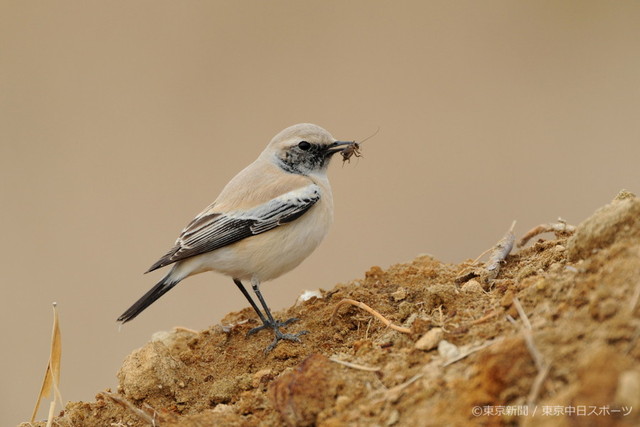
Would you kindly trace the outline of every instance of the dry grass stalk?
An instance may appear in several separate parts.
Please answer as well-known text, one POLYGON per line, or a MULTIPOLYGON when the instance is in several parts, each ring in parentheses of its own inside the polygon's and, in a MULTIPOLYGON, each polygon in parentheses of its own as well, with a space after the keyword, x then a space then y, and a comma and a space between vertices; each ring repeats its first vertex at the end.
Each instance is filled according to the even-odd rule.
POLYGON ((496 243, 493 247, 485 251, 481 254, 472 262, 470 267, 465 269, 455 280, 456 283, 463 283, 476 277, 481 277, 485 283, 491 283, 497 277, 501 265, 512 250, 515 240, 514 229, 516 222, 514 219, 510 228, 500 241, 496 243), (477 267, 476 265, 483 256, 490 252, 490 256, 484 268, 477 267))
POLYGON ((389 401, 394 402, 398 400, 402 395, 403 391, 409 386, 424 376, 423 372, 415 375, 408 380, 403 383, 388 389, 383 385, 383 388, 376 390, 371 398, 376 402, 380 402, 389 401), (381 394, 378 398, 377 396, 381 394))
POLYGON ((515 240, 515 236, 513 231, 516 223, 514 219, 510 228, 504 236, 494 247, 492 251, 488 262, 485 268, 487 275, 487 281, 495 280, 499 272, 501 264, 506 258, 512 250, 515 240))
POLYGON ((483 323, 488 320, 501 314, 503 310, 499 308, 493 310, 487 314, 483 316, 482 317, 470 322, 470 325, 477 325, 483 323))
POLYGON ((350 304, 362 309, 366 311, 372 315, 380 320, 386 326, 399 332, 408 334, 411 333, 411 329, 395 325, 378 312, 361 302, 346 298, 337 303, 331 316, 332 319, 337 312, 340 306, 344 304, 350 304))
POLYGON ((483 257, 494 249, 495 248, 489 248, 480 254, 477 258, 473 260, 471 264, 474 265, 478 264, 478 263, 482 257, 483 257))
POLYGON ((42 398, 50 396, 52 387, 54 392, 54 399, 50 404, 46 426, 49 427, 52 425, 56 402, 63 403, 59 389, 60 373, 61 349, 61 335, 59 325, 59 320, 57 310, 57 303, 53 302, 53 314, 54 314, 50 354, 41 389, 30 421, 34 423, 42 398))
POLYGON ((538 371, 540 371, 544 368, 545 364, 544 360, 542 355, 537 348, 533 339, 532 328, 531 324, 518 298, 514 296, 513 303, 525 327, 522 330, 526 345, 537 367, 538 371))
MULTIPOLYGON (((526 345, 530 353, 538 371, 538 373, 531 387, 527 400, 527 404, 531 406, 535 404, 541 388, 550 370, 550 364, 546 363, 542 355, 535 344, 532 332, 532 326, 518 298, 516 296, 513 300, 513 304, 522 320, 524 327, 521 328, 526 345)), ((515 324, 515 320, 508 316, 511 322, 515 324)))
POLYGON ((467 357, 472 354, 489 346, 495 343, 501 339, 492 339, 494 340, 489 340, 475 347, 473 347, 462 353, 456 357, 443 363, 441 367, 445 367, 450 365, 467 357))
POLYGON ((397 400, 400 396, 403 390, 424 376, 425 374, 421 373, 415 375, 408 380, 401 384, 391 388, 391 389, 387 390, 386 394, 386 398, 393 401, 397 400))
POLYGON ((100 394, 110 399, 116 403, 122 406, 134 414, 143 421, 149 424, 154 427, 157 425, 155 415, 156 414, 155 409, 153 416, 140 409, 135 406, 130 402, 119 395, 105 392, 103 392, 100 394))
POLYGON ((329 360, 339 364, 341 364, 350 368, 366 371, 373 372, 381 371, 379 367, 373 367, 357 364, 354 363, 341 360, 335 357, 330 357, 329 360))
POLYGON ((518 243, 518 247, 522 247, 532 238, 540 234, 547 232, 553 232, 557 235, 567 234, 571 234, 575 231, 576 227, 568 224, 563 220, 560 217, 556 223, 551 223, 541 224, 535 227, 530 230, 522 237, 518 243))
POLYGON ((532 407, 535 403, 539 394, 542 385, 548 374, 550 370, 550 364, 546 364, 541 371, 539 371, 531 387, 529 394, 527 398, 527 405, 532 407))

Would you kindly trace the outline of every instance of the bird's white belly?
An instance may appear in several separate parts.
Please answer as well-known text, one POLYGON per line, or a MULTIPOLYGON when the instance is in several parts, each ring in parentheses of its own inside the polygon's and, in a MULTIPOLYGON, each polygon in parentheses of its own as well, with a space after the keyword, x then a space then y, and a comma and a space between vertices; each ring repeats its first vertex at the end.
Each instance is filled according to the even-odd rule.
POLYGON ((330 200, 323 200, 314 206, 297 220, 261 234, 247 238, 228 246, 181 261, 174 272, 184 277, 202 272, 213 270, 241 280, 250 280, 255 277, 261 282, 276 278, 296 267, 315 250, 327 233, 332 221, 332 212, 330 200))

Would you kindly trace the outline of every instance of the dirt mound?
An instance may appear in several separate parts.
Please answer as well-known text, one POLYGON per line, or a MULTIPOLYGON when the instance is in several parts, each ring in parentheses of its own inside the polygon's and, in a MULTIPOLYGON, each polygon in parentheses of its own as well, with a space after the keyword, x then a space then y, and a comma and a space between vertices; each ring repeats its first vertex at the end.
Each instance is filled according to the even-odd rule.
POLYGON ((469 261, 456 265, 442 263, 430 256, 420 256, 408 263, 391 266, 387 271, 373 266, 362 279, 339 285, 278 314, 278 318, 298 317, 302 321, 288 327, 287 331, 309 330, 300 343, 283 342, 267 355, 262 352, 272 339, 268 331, 246 338, 247 331, 258 324, 250 308, 226 316, 221 324, 200 332, 181 330, 156 334, 153 340, 127 358, 118 374, 118 392, 100 392, 94 402, 70 402, 54 423, 60 426, 143 426, 153 424, 164 426, 223 426, 462 425, 640 425, 640 199, 622 191, 615 200, 578 226, 573 236, 542 240, 506 258, 496 279, 488 283, 480 277, 471 278, 464 273, 479 267, 469 261), (358 306, 337 303, 346 298, 364 303, 409 332, 403 333, 390 328, 358 306))

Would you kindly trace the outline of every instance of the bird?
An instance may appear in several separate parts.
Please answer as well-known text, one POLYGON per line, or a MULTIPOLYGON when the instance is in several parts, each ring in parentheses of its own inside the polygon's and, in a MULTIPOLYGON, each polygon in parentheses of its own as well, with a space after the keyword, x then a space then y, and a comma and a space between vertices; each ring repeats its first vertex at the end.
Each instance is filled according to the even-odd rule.
POLYGON ((159 298, 186 278, 207 271, 214 271, 230 277, 256 313, 263 324, 247 332, 251 335, 265 329, 272 329, 275 338, 264 351, 269 352, 282 340, 300 342, 300 336, 309 332, 303 331, 293 334, 281 332, 281 328, 300 319, 294 318, 283 321, 275 320, 260 290, 261 284, 279 277, 295 268, 315 250, 326 235, 333 220, 333 199, 327 171, 332 156, 353 145, 354 141, 338 141, 322 127, 307 122, 288 127, 275 135, 255 161, 241 171, 227 183, 217 198, 183 229, 172 248, 148 269, 146 273, 171 265, 171 269, 163 278, 120 316, 116 319, 123 324, 133 319, 159 298), (252 298, 242 282, 249 282, 262 310, 252 298))

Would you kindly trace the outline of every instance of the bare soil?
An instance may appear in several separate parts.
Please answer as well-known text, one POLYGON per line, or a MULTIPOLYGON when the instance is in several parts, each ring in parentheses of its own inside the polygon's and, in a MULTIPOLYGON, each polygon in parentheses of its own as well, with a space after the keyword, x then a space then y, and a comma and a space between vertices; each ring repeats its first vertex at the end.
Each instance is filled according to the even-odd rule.
POLYGON ((494 281, 465 274, 483 267, 469 260, 460 264, 445 264, 430 256, 420 256, 408 263, 395 265, 386 270, 373 266, 359 279, 339 285, 276 315, 280 319, 296 317, 302 320, 286 328, 288 332, 308 330, 301 343, 283 342, 266 355, 262 352, 273 337, 268 331, 247 338, 246 332, 259 324, 251 308, 227 315, 221 323, 199 332, 180 330, 155 335, 153 340, 127 357, 118 373, 119 390, 99 392, 94 402, 69 402, 53 424, 61 426, 272 426, 416 426, 463 425, 640 426, 640 199, 623 191, 616 198, 579 225, 571 236, 549 235, 508 256, 494 281), (346 304, 335 306, 346 297, 371 306, 394 324, 410 329, 408 334, 393 330, 361 308, 346 304))

